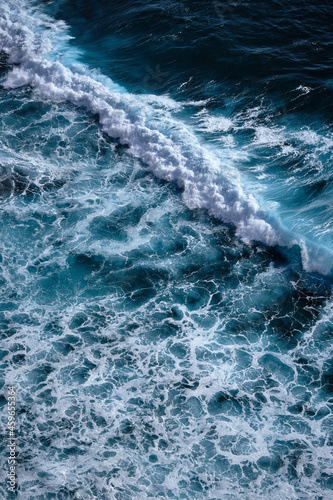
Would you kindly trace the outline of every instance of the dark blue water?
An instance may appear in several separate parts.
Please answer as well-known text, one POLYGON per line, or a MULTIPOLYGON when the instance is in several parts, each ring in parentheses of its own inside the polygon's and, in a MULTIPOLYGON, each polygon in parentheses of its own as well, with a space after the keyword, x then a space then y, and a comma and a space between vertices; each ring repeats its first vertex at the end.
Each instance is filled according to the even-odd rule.
POLYGON ((1 208, 0 277, 2 467, 2 497, 14 497, 7 489, 8 450, 6 446, 7 385, 17 386, 17 464, 18 497, 24 499, 267 499, 331 499, 333 487, 333 434, 332 271, 333 41, 331 30, 333 9, 329 2, 287 1, 224 2, 220 1, 7 1, 0 1, 0 122, 0 204, 1 208))

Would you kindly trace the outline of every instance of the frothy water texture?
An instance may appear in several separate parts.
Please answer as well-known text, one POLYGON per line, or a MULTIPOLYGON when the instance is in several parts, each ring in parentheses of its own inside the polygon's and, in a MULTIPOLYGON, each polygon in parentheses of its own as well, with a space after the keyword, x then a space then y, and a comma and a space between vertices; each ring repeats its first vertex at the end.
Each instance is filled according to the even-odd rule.
MULTIPOLYGON (((333 425, 332 408, 332 185, 332 81, 328 75, 327 53, 333 44, 324 21, 333 13, 326 2, 319 14, 308 2, 203 3, 199 1, 123 2, 58 1, 40 2, 1 0, 0 195, 2 224, 0 258, 1 388, 1 422, 6 426, 6 385, 17 386, 18 497, 24 499, 258 499, 330 499, 333 491, 332 454, 333 425), (291 29, 300 39, 288 39, 291 29)), ((7 498, 6 473, 8 455, 3 432, 1 497, 7 498)))

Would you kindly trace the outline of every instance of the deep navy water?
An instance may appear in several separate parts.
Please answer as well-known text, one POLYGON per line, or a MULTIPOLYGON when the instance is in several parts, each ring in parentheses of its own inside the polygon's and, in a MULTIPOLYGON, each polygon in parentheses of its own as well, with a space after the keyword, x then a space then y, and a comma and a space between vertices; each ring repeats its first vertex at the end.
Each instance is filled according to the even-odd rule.
POLYGON ((181 499, 305 499, 327 500, 333 497, 333 195, 333 5, 327 0, 205 1, 189 0, 73 0, 56 1, 0 0, 0 200, 1 220, 0 253, 1 498, 110 500, 181 499), (16 386, 17 494, 8 493, 7 400, 9 386, 16 386))

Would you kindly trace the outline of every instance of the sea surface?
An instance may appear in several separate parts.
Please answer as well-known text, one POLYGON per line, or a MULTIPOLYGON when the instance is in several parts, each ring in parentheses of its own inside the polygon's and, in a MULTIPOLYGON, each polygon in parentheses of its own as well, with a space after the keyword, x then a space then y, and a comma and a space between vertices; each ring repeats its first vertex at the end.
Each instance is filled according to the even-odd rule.
POLYGON ((144 500, 148 499, 203 500, 328 500, 333 498, 333 165, 333 3, 304 0, 219 1, 215 0, 72 0, 54 1, 0 0, 0 310, 1 498, 52 500, 144 500), (17 493, 8 492, 7 402, 9 386, 16 386, 17 493))

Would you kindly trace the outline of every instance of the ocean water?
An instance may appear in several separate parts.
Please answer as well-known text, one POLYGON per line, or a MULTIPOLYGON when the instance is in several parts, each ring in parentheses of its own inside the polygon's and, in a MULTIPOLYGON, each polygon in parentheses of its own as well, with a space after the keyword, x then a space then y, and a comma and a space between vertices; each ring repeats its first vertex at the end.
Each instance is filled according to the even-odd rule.
POLYGON ((0 195, 1 225, 0 250, 1 498, 110 500, 181 499, 305 499, 327 500, 333 497, 333 297, 333 167, 333 37, 331 32, 333 8, 329 1, 271 0, 242 1, 152 0, 60 0, 54 1, 0 0, 0 195), (7 404, 8 386, 16 385, 17 493, 8 492, 7 404))

